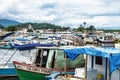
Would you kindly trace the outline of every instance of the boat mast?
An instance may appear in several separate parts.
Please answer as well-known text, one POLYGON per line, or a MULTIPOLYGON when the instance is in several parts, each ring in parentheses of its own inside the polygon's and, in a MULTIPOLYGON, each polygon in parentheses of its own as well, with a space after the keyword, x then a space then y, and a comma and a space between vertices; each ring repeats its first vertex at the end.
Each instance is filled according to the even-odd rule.
POLYGON ((64 67, 65 76, 66 78, 66 67, 67 69, 66 64, 66 54, 64 54, 65 56, 65 64, 64 65, 65 69, 64 67))

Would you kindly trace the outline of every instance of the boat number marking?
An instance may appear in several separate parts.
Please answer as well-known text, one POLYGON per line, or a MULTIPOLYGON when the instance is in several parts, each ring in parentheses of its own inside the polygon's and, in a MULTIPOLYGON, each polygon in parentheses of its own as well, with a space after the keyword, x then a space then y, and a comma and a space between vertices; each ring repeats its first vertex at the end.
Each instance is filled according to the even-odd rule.
POLYGON ((20 65, 16 65, 17 68, 20 69, 24 70, 29 71, 40 73, 46 74, 50 74, 50 70, 41 68, 39 67, 26 66, 20 65))

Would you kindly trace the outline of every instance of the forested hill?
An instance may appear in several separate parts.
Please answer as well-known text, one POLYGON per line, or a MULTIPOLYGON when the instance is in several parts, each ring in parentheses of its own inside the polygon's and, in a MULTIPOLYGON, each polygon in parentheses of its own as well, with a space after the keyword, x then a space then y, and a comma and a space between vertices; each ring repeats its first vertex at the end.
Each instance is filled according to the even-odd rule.
POLYGON ((3 27, 0 23, 0 29, 4 29, 4 25, 3 27))
POLYGON ((64 28, 65 29, 67 27, 63 27, 49 23, 23 23, 25 24, 14 25, 14 27, 16 27, 18 29, 24 28, 28 28, 28 25, 31 24, 34 29, 59 29, 60 30, 64 28))
POLYGON ((1 25, 5 27, 12 25, 17 25, 21 23, 13 20, 4 19, 0 19, 0 25, 1 25))

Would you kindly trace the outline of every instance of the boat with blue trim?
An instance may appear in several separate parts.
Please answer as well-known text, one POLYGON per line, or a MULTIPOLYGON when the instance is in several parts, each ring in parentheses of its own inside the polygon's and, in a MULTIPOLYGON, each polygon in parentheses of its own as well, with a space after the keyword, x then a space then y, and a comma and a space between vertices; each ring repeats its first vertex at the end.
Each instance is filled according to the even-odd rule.
POLYGON ((28 63, 29 64, 34 62, 34 58, 33 58, 35 55, 34 56, 35 52, 35 47, 40 46, 44 46, 45 47, 50 46, 48 47, 53 46, 57 46, 53 44, 42 44, 36 43, 32 43, 30 44, 18 45, 14 44, 13 47, 16 49, 14 50, 9 50, 2 54, 4 55, 1 55, 0 60, 0 77, 7 76, 17 76, 17 73, 15 68, 13 64, 13 62, 14 60, 23 62, 24 63, 28 63))

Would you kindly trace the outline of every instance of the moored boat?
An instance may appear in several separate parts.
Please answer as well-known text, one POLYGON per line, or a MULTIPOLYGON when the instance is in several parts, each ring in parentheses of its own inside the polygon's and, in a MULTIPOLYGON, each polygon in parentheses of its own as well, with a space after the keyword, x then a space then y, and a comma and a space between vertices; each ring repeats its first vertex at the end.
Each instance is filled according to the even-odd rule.
POLYGON ((51 71, 51 69, 42 68, 40 67, 34 66, 27 64, 14 61, 15 67, 17 70, 17 72, 19 76, 20 80, 45 80, 45 77, 49 75, 51 71))
POLYGON ((13 49, 13 47, 9 45, 0 45, 0 49, 13 49))
POLYGON ((113 36, 111 35, 105 35, 103 36, 98 36, 97 38, 97 42, 100 43, 114 43, 115 40, 113 36))
MULTIPOLYGON (((81 72, 81 69, 77 68, 76 67, 76 72, 74 76, 81 77, 85 78, 83 79, 86 80, 92 80, 90 79, 95 80, 120 80, 120 75, 119 77, 120 73, 119 69, 120 67, 120 58, 119 60, 120 54, 120 50, 113 47, 81 47, 83 48, 78 48, 64 49, 65 53, 69 58, 73 60, 77 58, 76 57, 80 54, 81 56, 81 54, 85 54, 86 55, 85 62, 85 67, 81 72), (89 71, 91 72, 88 72, 89 71)), ((70 80, 72 80, 71 78, 70 80)), ((75 78, 74 80, 76 80, 75 78)))
POLYGON ((50 75, 53 74, 55 75, 51 77, 56 78, 54 77, 61 74, 69 73, 70 74, 74 74, 74 69, 77 67, 83 66, 84 64, 84 60, 83 55, 78 56, 78 58, 73 61, 68 58, 66 58, 64 54, 64 50, 63 49, 71 47, 72 46, 67 47, 69 46, 65 47, 67 46, 62 47, 64 46, 60 47, 37 47, 37 50, 35 62, 32 64, 28 64, 20 62, 16 62, 16 61, 13 62, 14 64, 20 79, 21 80, 46 80, 46 78, 49 79, 47 78, 51 78, 50 75), (68 68, 65 70, 64 69, 65 66, 68 68), (66 66, 65 63, 66 63, 67 63, 66 66))
POLYGON ((17 75, 16 71, 14 67, 0 67, 0 77, 13 76, 11 77, 16 76, 17 76, 17 75))
POLYGON ((33 59, 34 55, 34 51, 35 52, 34 48, 37 46, 56 46, 53 44, 31 44, 17 45, 14 44, 14 48, 17 50, 13 51, 15 50, 9 50, 4 53, 0 56, 0 77, 7 76, 17 76, 16 70, 13 64, 13 62, 14 60, 19 61, 26 63, 30 63, 29 64, 33 62, 34 62, 34 57, 33 59), (20 52, 17 52, 18 51, 20 52))
MULTIPOLYGON (((38 47, 37 50, 35 62, 32 64, 28 64, 20 62, 16 62, 15 60, 14 64, 15 66, 20 79, 21 80, 45 80, 47 77, 47 80, 55 80, 59 79, 61 80, 65 80, 67 79, 66 76, 70 77, 70 80, 79 80, 79 78, 84 79, 82 78, 89 79, 96 79, 96 77, 99 73, 100 74, 105 77, 103 78, 106 80, 110 80, 108 74, 111 73, 116 70, 120 65, 119 60, 115 62, 114 61, 119 58, 120 55, 116 55, 116 54, 120 54, 120 51, 114 48, 108 48, 90 47, 61 47, 63 48, 57 47, 38 47), (90 55, 89 56, 89 58, 92 58, 91 56, 97 57, 94 60, 97 60, 97 58, 103 57, 104 62, 103 62, 104 65, 101 63, 95 62, 91 62, 92 60, 90 59, 87 60, 87 58, 86 58, 86 62, 89 61, 88 66, 91 67, 93 63, 95 69, 91 68, 87 68, 87 65, 83 68, 80 67, 81 64, 76 62, 77 59, 80 63, 80 58, 77 58, 82 54, 90 55), (108 65, 109 61, 106 62, 106 59, 110 60, 111 65, 109 67, 108 65), (99 71, 102 69, 103 69, 103 71, 99 71), (73 64, 74 62, 74 66, 73 68, 73 64), (29 75, 33 75, 32 77, 29 75), (109 71, 110 69, 110 72, 106 72, 109 71), (64 74, 64 77, 60 77, 63 76, 64 74), (63 53, 64 51, 65 53, 65 54, 63 53), (70 58, 71 60, 68 59, 70 58), (99 64, 100 64, 102 65, 98 65, 99 64), (71 61, 72 60, 74 61, 71 61), (78 65, 75 65, 76 64, 78 65), (119 65, 116 65, 117 64, 119 65), (100 67, 97 67, 98 66, 100 67), (86 75, 83 75, 84 74, 86 75)), ((112 76, 112 73, 111 76, 111 80, 114 80, 115 77, 112 76)), ((115 80, 119 80, 118 78, 115 80)), ((115 73, 116 74, 119 72, 115 73)))

